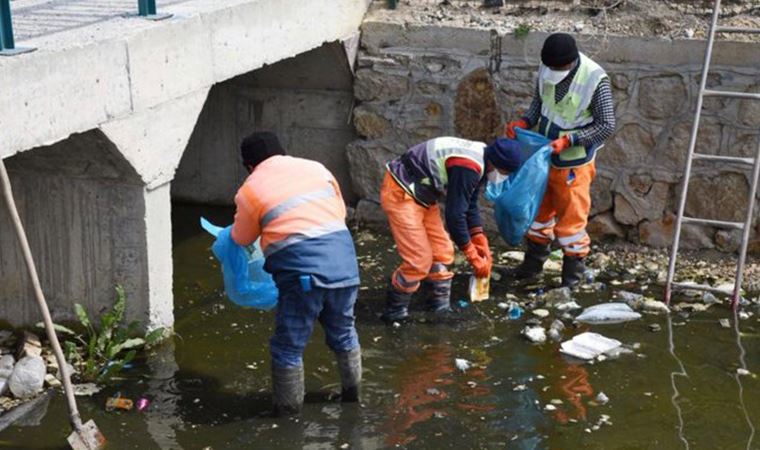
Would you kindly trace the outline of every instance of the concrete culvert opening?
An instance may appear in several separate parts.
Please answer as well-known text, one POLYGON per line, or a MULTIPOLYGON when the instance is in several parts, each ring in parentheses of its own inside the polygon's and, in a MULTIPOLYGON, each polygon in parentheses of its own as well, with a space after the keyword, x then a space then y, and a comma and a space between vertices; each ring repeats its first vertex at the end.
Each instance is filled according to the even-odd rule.
MULTIPOLYGON (((144 227, 141 223, 145 209, 142 180, 104 134, 97 129, 70 136, 54 144, 25 151, 7 159, 6 163, 21 218, 25 226, 45 294, 55 320, 76 320, 73 306, 76 301, 96 315, 113 305, 115 284, 125 287, 130 303, 127 310, 128 318, 147 322, 146 310, 134 304, 141 301, 147 276, 146 236, 144 227)), ((0 305, 0 315, 16 325, 37 323, 41 318, 18 243, 4 206, 0 215, 0 305)))
POLYGON ((324 164, 337 177, 347 203, 355 199, 349 177, 344 147, 357 137, 350 120, 353 101, 352 74, 343 45, 337 42, 327 44, 310 51, 220 83, 212 87, 181 161, 172 185, 172 200, 176 202, 219 205, 232 205, 235 193, 247 174, 240 163, 239 144, 244 137, 255 131, 274 131, 288 154, 316 160, 324 164))

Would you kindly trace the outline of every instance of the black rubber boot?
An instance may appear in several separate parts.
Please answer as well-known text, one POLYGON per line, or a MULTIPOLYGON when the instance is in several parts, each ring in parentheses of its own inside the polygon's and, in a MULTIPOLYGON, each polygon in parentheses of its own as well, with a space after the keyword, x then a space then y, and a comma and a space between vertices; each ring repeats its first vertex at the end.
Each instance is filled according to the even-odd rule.
POLYGON ((391 284, 388 289, 386 305, 385 309, 381 317, 381 319, 389 323, 403 321, 409 318, 408 310, 412 295, 412 293, 407 293, 399 291, 391 284))
POLYGON ((562 287, 572 287, 585 282, 586 276, 586 268, 582 257, 564 255, 563 259, 561 280, 562 279, 562 287))
POLYGON ((303 366, 280 368, 273 366, 272 371, 273 399, 274 413, 277 416, 287 416, 297 414, 301 411, 304 399, 304 371, 303 366))
POLYGON ((452 278, 447 280, 435 280, 437 281, 425 280, 423 283, 427 297, 426 304, 427 310, 436 314, 446 313, 451 311, 450 304, 452 281, 452 278))
POLYGON ((362 372, 361 349, 358 347, 348 352, 340 353, 336 353, 337 360, 342 384, 341 401, 345 403, 359 401, 360 388, 362 376, 362 372))
POLYGON ((508 275, 515 279, 521 280, 534 278, 541 274, 545 262, 548 258, 551 252, 551 244, 538 244, 526 238, 526 250, 523 262, 517 267, 508 272, 508 275))

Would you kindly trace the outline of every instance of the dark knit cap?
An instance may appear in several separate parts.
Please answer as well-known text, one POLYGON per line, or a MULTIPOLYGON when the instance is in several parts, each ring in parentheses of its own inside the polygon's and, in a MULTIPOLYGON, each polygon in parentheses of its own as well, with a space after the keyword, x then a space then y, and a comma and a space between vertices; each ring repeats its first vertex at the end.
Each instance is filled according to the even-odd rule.
POLYGON ((499 138, 485 148, 485 159, 495 166, 496 168, 513 172, 517 170, 524 162, 520 144, 514 140, 503 138, 499 138))
POLYGON ((550 67, 560 67, 568 64, 574 61, 580 56, 576 44, 575 40, 571 35, 564 33, 556 33, 551 35, 545 40, 541 53, 541 60, 544 65, 550 67))
POLYGON ((286 154, 275 134, 271 132, 256 132, 243 139, 240 145, 240 150, 244 165, 255 167, 262 162, 272 156, 286 154))

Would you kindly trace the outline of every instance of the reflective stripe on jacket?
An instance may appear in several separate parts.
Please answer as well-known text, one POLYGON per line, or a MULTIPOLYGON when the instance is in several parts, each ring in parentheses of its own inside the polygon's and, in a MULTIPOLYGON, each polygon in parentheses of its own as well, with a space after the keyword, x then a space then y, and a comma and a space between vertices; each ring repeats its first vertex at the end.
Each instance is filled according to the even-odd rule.
POLYGON ((448 174, 446 166, 447 160, 451 158, 463 158, 473 161, 478 168, 481 178, 485 172, 484 143, 452 137, 438 137, 414 146, 403 155, 391 161, 387 165, 388 170, 399 185, 420 204, 427 207, 435 203, 441 196, 445 195, 448 187, 448 174))
MULTIPOLYGON (((346 210, 337 182, 329 171, 318 162, 286 156, 274 156, 259 164, 240 189, 235 199, 258 225, 262 249, 266 257, 288 246, 301 241, 337 231, 346 229, 345 220, 346 210)), ((233 239, 236 234, 233 228, 233 239)))
POLYGON ((237 208, 231 237, 240 245, 248 245, 260 237, 262 249, 266 257, 265 270, 272 274, 279 287, 283 287, 288 283, 298 282, 300 276, 309 275, 314 286, 326 288, 338 288, 357 285, 359 281, 358 264, 351 234, 345 224, 346 210, 337 181, 327 169, 318 162, 286 156, 273 156, 259 164, 238 191, 235 200, 237 208))

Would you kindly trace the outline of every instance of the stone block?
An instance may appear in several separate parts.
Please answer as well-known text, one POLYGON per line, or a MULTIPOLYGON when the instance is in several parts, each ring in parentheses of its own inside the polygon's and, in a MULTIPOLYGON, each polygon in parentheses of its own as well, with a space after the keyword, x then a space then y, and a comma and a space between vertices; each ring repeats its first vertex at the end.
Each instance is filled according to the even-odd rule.
POLYGON ((383 226, 387 227, 388 222, 387 217, 380 204, 373 201, 361 199, 357 204, 354 220, 361 225, 379 226, 383 226))
POLYGON ((46 369, 43 359, 38 356, 26 356, 18 361, 9 379, 9 387, 12 394, 17 398, 27 398, 33 396, 42 391, 46 369))
POLYGON ((437 83, 425 81, 421 81, 416 83, 415 87, 417 93, 428 96, 438 96, 445 95, 448 89, 446 84, 437 83))
POLYGON ((388 101, 397 100, 405 96, 409 91, 410 78, 408 77, 379 73, 369 69, 361 69, 356 72, 354 84, 354 94, 356 98, 361 101, 380 101, 384 102, 388 101))
POLYGON ((391 128, 391 123, 386 119, 365 106, 361 105, 354 110, 353 115, 353 121, 357 132, 360 136, 372 139, 383 137, 391 128))
POLYGON ((496 104, 495 89, 490 76, 485 69, 478 69, 467 76, 458 86, 455 103, 454 120, 457 135, 464 138, 484 142, 490 142, 499 134, 502 123, 501 114, 496 104))
POLYGON ((651 119, 666 119, 674 116, 685 115, 691 112, 684 109, 688 99, 688 92, 686 86, 682 77, 678 75, 660 75, 642 78, 639 81, 638 93, 639 99, 639 108, 642 115, 651 119))
POLYGON ((592 218, 587 225, 587 231, 591 236, 593 238, 601 238, 610 237, 621 238, 625 237, 625 231, 621 225, 616 221, 612 213, 606 212, 607 213, 600 214, 592 218))
POLYGON ((17 354, 20 359, 26 356, 41 356, 42 349, 42 345, 40 339, 36 334, 24 330, 21 340, 19 342, 19 346, 17 354))
POLYGON ((381 141, 354 141, 347 146, 347 155, 354 192, 361 198, 379 202, 379 190, 386 171, 385 166, 388 161, 403 153, 406 149, 398 143, 385 143, 381 141))
POLYGON ((740 249, 742 236, 742 232, 739 230, 718 230, 715 234, 715 238, 714 238, 717 249, 722 251, 731 253, 736 252, 740 249))
POLYGON ((599 153, 597 157, 598 165, 613 170, 625 168, 634 168, 645 164, 651 159, 650 156, 655 148, 655 139, 651 130, 635 123, 628 123, 619 128, 615 134, 605 147, 599 153))
POLYGON ((630 225, 635 225, 639 223, 639 216, 630 201, 622 194, 615 194, 615 201, 614 216, 617 221, 623 224, 630 225))
POLYGON ((728 146, 721 154, 729 156, 749 157, 754 158, 758 152, 758 146, 760 142, 760 136, 756 133, 733 130, 728 146))
POLYGON ((749 187, 747 178, 744 174, 729 172, 722 172, 715 175, 703 175, 691 178, 685 211, 686 216, 710 219, 743 222, 744 221, 748 204, 749 187))
POLYGON ((0 359, 0 395, 4 395, 8 391, 9 379, 13 371, 15 363, 15 360, 13 356, 9 354, 5 354, 0 359))
POLYGON ((591 195, 592 201, 590 215, 593 216, 612 209, 613 203, 612 180, 611 178, 605 176, 597 175, 591 186, 591 195))
MULTIPOLYGON (((749 127, 756 128, 754 129, 760 128, 760 102, 757 100, 740 100, 738 110, 738 121, 749 127)), ((755 84, 745 91, 747 92, 760 92, 760 84, 755 84)))
MULTIPOLYGON (((686 157, 688 150, 692 122, 680 122, 674 126, 670 127, 666 134, 668 134, 665 148, 658 157, 658 161, 668 168, 673 169, 681 170, 685 167, 686 157)), ((722 127, 714 121, 707 119, 703 119, 700 124, 700 128, 697 136, 696 151, 700 153, 709 154, 719 154, 721 146, 722 136, 722 127)))
POLYGON ((452 76, 458 76, 461 72, 462 66, 462 62, 449 54, 436 52, 419 57, 411 58, 409 62, 409 68, 416 73, 419 73, 422 77, 431 78, 438 78, 452 76))
POLYGON ((624 192, 615 194, 615 219, 621 223, 631 225, 636 225, 643 219, 653 220, 661 218, 668 202, 669 185, 662 182, 653 182, 651 177, 647 175, 638 175, 634 174, 626 178, 623 188, 624 192))
MULTIPOLYGON (((703 100, 703 112, 720 113, 729 105, 730 100, 725 98, 717 97, 705 97, 703 100)), ((717 90, 726 89, 726 87, 722 86, 723 80, 723 76, 718 73, 711 73, 708 75, 707 86, 708 89, 715 89, 717 90)), ((700 74, 694 74, 692 81, 692 87, 696 93, 699 88, 701 80, 700 74)))
MULTIPOLYGON (((672 245, 676 218, 674 214, 669 212, 664 215, 660 220, 648 220, 641 223, 638 228, 638 237, 640 243, 654 247, 668 247, 672 245)), ((687 249, 710 249, 715 247, 711 238, 713 230, 707 227, 702 227, 690 225, 684 225, 681 234, 681 247, 687 249)))
POLYGON ((630 79, 628 75, 624 73, 608 73, 612 86, 616 89, 627 91, 630 85, 630 79))

